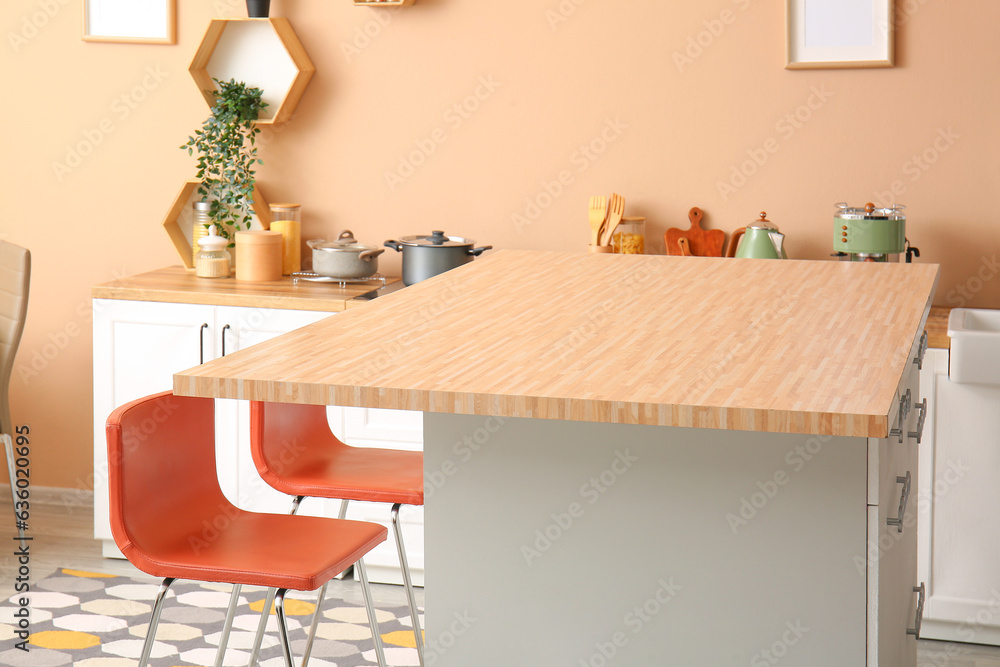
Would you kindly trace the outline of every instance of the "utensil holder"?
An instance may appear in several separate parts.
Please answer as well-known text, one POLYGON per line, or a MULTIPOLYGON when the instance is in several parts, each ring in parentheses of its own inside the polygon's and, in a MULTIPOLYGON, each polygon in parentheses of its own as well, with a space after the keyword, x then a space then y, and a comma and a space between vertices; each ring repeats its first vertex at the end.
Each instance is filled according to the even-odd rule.
POLYGON ((594 253, 613 253, 613 246, 602 246, 588 245, 588 251, 594 253))

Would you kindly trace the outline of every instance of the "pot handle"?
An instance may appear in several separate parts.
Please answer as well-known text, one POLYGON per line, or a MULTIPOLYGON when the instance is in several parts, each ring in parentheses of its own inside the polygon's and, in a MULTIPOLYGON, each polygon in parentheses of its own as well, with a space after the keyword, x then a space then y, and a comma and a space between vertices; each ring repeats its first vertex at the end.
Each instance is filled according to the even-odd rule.
POLYGON ((494 248, 492 245, 488 245, 482 247, 469 249, 468 254, 472 256, 477 257, 487 250, 494 248))
POLYGON ((395 240, 388 240, 384 242, 384 246, 395 250, 398 252, 402 252, 402 245, 399 241, 395 240))
POLYGON ((384 249, 376 249, 374 250, 366 250, 359 253, 358 257, 360 260, 369 261, 376 258, 384 252, 384 249))

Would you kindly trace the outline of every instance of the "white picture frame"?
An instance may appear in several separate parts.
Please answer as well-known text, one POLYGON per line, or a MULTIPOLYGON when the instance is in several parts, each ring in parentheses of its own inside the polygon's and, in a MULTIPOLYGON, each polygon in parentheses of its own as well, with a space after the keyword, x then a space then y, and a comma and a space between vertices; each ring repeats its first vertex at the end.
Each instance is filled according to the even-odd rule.
POLYGON ((83 0, 83 40, 90 42, 108 42, 162 44, 176 44, 176 0, 83 0))
POLYGON ((786 69, 848 68, 894 67, 894 15, 893 0, 786 0, 786 69))

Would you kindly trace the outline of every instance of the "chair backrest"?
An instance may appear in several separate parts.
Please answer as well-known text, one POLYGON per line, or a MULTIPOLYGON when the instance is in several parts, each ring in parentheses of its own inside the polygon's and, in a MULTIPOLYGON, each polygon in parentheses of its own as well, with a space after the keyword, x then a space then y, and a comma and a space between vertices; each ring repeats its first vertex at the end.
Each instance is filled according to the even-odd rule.
POLYGON ((9 386, 14 360, 24 327, 28 303, 30 276, 30 254, 28 250, 5 241, 0 241, 0 432, 12 434, 14 426, 11 420, 9 404, 9 386))
POLYGON ((283 470, 296 465, 308 465, 309 459, 329 457, 333 448, 348 447, 336 437, 330 429, 325 406, 253 401, 251 405, 251 452, 259 474, 269 484, 275 481, 274 476, 281 477, 283 470))
POLYGON ((110 495, 110 518, 112 533, 119 548, 131 560, 136 551, 159 550, 178 535, 202 540, 211 541, 214 533, 222 530, 237 511, 224 496, 218 484, 215 451, 214 401, 210 399, 174 396, 170 391, 135 400, 118 408, 109 417, 106 426, 108 449, 108 483, 110 495))

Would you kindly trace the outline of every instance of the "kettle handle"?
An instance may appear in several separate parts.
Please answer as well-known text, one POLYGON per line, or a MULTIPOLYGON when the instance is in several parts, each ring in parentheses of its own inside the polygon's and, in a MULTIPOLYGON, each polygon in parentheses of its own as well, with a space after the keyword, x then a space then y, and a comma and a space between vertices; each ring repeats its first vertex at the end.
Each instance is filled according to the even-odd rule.
POLYGON ((741 227, 733 232, 726 252, 724 256, 730 258, 734 258, 735 256, 739 240, 745 233, 746 227, 741 227))

